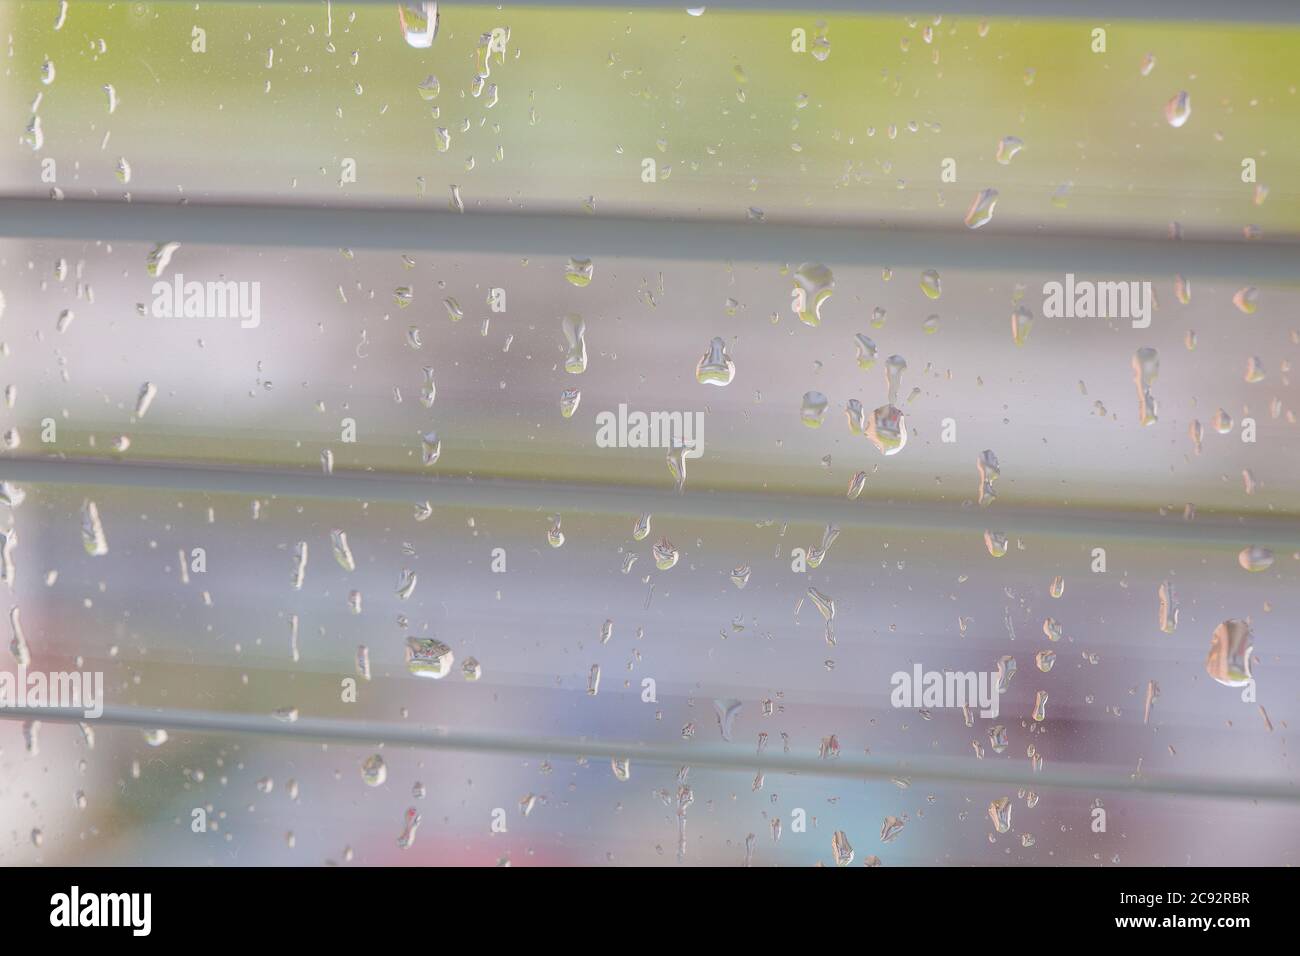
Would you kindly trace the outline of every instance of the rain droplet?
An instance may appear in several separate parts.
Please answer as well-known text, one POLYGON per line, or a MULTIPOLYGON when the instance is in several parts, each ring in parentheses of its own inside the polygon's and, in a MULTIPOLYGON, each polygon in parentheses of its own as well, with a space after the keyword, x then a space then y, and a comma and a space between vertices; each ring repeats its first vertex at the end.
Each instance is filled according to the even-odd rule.
POLYGON ((737 699, 714 699, 713 704, 723 741, 731 741, 735 721, 743 709, 743 702, 737 699))
POLYGON ((1267 548, 1259 546, 1249 546, 1241 550, 1238 556, 1238 562, 1243 569, 1249 572, 1263 572, 1271 568, 1275 560, 1273 551, 1267 548))
POLYGON ((655 544, 652 550, 656 565, 659 570, 667 570, 673 568, 679 560, 679 551, 665 538, 661 538, 659 542, 655 544))
POLYGON ((803 323, 815 327, 821 324, 821 307, 833 294, 834 282, 832 271, 824 265, 811 263, 804 263, 797 269, 794 276, 795 292, 793 296, 793 309, 803 323))
POLYGON ((82 507, 82 539, 84 548, 87 554, 93 556, 102 556, 108 553, 108 546, 96 503, 88 499, 84 499, 82 507))
POLYGON ((565 371, 574 374, 581 374, 587 369, 587 352, 585 340, 585 322, 581 317, 575 314, 568 314, 562 318, 562 331, 567 344, 567 348, 564 363, 565 371))
POLYGON ((1049 697, 1048 692, 1040 690, 1036 692, 1035 700, 1032 713, 1032 719, 1037 722, 1041 722, 1046 719, 1045 708, 1049 697))
POLYGON ((708 384, 722 387, 731 383, 735 374, 735 364, 727 351, 724 339, 720 337, 713 337, 708 350, 697 363, 696 378, 700 384, 708 384))
POLYGON ((566 418, 571 418, 575 413, 579 406, 581 398, 581 391, 575 387, 570 387, 562 390, 560 398, 560 409, 562 417, 566 418))
POLYGON ((174 254, 181 247, 179 242, 165 242, 156 244, 147 256, 146 263, 147 274, 156 278, 163 276, 174 254))
POLYGON ((1011 827, 1012 800, 1008 797, 1001 797, 989 803, 988 814, 997 833, 1007 833, 1011 827))
POLYGON ((1154 348, 1139 348, 1135 354, 1132 361, 1139 401, 1139 420, 1145 427, 1157 422, 1158 413, 1157 404, 1151 392, 1151 383, 1157 378, 1159 370, 1159 356, 1154 348))
POLYGON ((965 225, 971 229, 977 229, 991 221, 995 207, 999 197, 999 192, 995 189, 987 188, 978 193, 968 210, 964 220, 965 225))
POLYGON ((1158 588, 1158 600, 1159 604, 1158 623, 1161 631, 1168 634, 1174 633, 1177 627, 1180 608, 1174 588, 1170 581, 1164 580, 1158 588))
POLYGON ((854 860, 854 851, 844 831, 838 830, 833 833, 832 844, 832 853, 837 866, 849 866, 854 860))
POLYGON ((1023 140, 1015 136, 1005 136, 999 142, 996 155, 996 161, 1003 165, 1008 165, 1017 153, 1023 149, 1023 140))
POLYGON ((1190 94, 1185 91, 1181 91, 1168 101, 1165 107, 1165 118, 1172 127, 1178 128, 1183 126, 1191 115, 1190 94))
POLYGON ((591 259, 570 258, 566 266, 565 277, 568 282, 578 288, 584 288, 590 284, 594 275, 594 265, 591 259))
POLYGON ((1221 684, 1231 687, 1240 687, 1248 685, 1252 679, 1250 658, 1253 652, 1253 637, 1249 625, 1242 620, 1230 619, 1221 623, 1213 633, 1211 646, 1206 662, 1206 670, 1211 677, 1221 684))
POLYGON ((400 849, 409 849, 413 844, 422 818, 419 812, 414 808, 409 808, 405 813, 403 829, 397 840, 397 844, 400 849))
POLYGON ((803 395, 800 413, 802 423, 811 428, 818 428, 822 425, 829 402, 827 398, 823 393, 816 391, 809 391, 803 395))
POLYGON ((858 333, 855 337, 855 343, 857 352, 856 357, 860 369, 869 369, 874 365, 877 353, 877 347, 873 340, 862 333, 858 333))
POLYGON ((424 434, 421 439, 422 447, 422 461, 425 466, 430 466, 436 464, 440 457, 441 451, 441 442, 439 437, 436 432, 431 431, 424 434))
POLYGON ((387 778, 387 767, 381 755, 375 754, 366 759, 363 763, 361 769, 362 778, 365 784, 371 787, 378 787, 383 785, 387 778))
POLYGON ((418 580, 416 572, 410 569, 403 569, 399 578, 399 582, 395 593, 399 599, 405 600, 409 598, 413 592, 418 580))
POLYGON ((866 472, 859 471, 854 474, 850 480, 847 493, 847 497, 852 500, 858 499, 864 489, 868 477, 866 472))
POLYGON ((424 638, 408 637, 406 643, 406 662, 409 672, 415 676, 434 679, 441 679, 449 673, 454 662, 454 655, 448 646, 432 638, 424 638))
POLYGON ((902 411, 890 403, 875 409, 867 426, 867 437, 883 455, 890 456, 896 454, 905 447, 907 440, 907 432, 905 420, 902 411))
POLYGON ((998 459, 992 450, 985 449, 981 454, 977 462, 977 466, 980 478, 979 505, 990 505, 996 498, 993 484, 1001 476, 998 459))
POLYGON ((424 0, 424 2, 403 2, 398 5, 399 19, 402 33, 409 46, 419 49, 430 47, 437 35, 439 24, 438 3, 434 0, 424 0))
POLYGON ((1011 326, 1014 345, 1023 346, 1026 342, 1034 322, 1033 313, 1026 307, 1022 305, 1016 307, 1011 316, 1011 326))
POLYGON ((138 393, 135 414, 136 419, 143 418, 149 409, 153 400, 157 393, 157 388, 152 382, 146 382, 142 384, 138 393))
POLYGON ((331 531, 331 536, 334 556, 339 565, 346 571, 350 572, 355 570, 356 565, 348 544, 346 532, 336 529, 331 531))
POLYGON ((1005 533, 986 530, 984 534, 984 541, 989 554, 996 558, 1004 557, 1007 552, 1008 546, 1008 538, 1005 533))
POLYGON ((923 293, 930 299, 938 299, 941 294, 941 279, 939 273, 935 270, 926 270, 921 273, 920 283, 920 287, 923 293))

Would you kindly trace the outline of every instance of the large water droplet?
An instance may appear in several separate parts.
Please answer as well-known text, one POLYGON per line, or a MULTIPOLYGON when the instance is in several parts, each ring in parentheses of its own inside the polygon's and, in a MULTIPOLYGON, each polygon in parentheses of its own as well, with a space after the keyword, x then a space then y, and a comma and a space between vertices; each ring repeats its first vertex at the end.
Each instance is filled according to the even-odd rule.
POLYGON ((699 384, 708 384, 722 387, 730 384, 735 374, 735 364, 728 353, 724 339, 720 337, 714 337, 711 341, 708 351, 703 355, 697 365, 696 377, 699 384))
POLYGON ((406 661, 409 672, 415 676, 434 679, 441 679, 449 673, 454 661, 454 654, 448 646, 432 638, 408 637, 406 643, 406 661))
POLYGON ((1177 128, 1183 126, 1191 115, 1190 94, 1185 91, 1181 91, 1167 102, 1164 112, 1167 122, 1173 127, 1177 128))
POLYGON ((802 422, 809 427, 818 428, 822 425, 829 402, 827 398, 823 393, 816 391, 809 391, 803 395, 800 413, 802 422))
POLYGON ((108 553, 108 546, 96 503, 88 499, 84 499, 82 509, 82 538, 85 551, 89 556, 102 556, 108 553))
POLYGON ((977 462, 977 466, 980 478, 979 499, 979 505, 990 505, 996 498, 996 493, 993 486, 995 481, 1000 477, 1000 467, 996 454, 991 450, 987 449, 982 451, 977 462))
POLYGON ((1206 670, 1211 677, 1221 684, 1231 687, 1244 687, 1251 682, 1251 655, 1253 651, 1253 637, 1249 625, 1242 620, 1230 619, 1221 623, 1213 633, 1211 646, 1206 662, 1206 670))
POLYGON ((566 266, 565 277, 568 282, 578 288, 584 288, 590 284, 594 275, 594 265, 591 259, 570 258, 566 266))
POLYGON ((996 155, 997 162, 1004 165, 1008 165, 1014 157, 1024 146, 1023 141, 1019 137, 1013 136, 1005 136, 999 142, 996 155))
POLYGON ((996 189, 986 188, 976 195, 964 219, 965 225, 971 229, 977 229, 991 221, 1000 194, 996 189))
POLYGON ((797 269, 794 276, 795 290, 792 299, 793 309, 803 323, 810 326, 819 326, 821 322, 821 307, 829 299, 833 292, 834 282, 832 271, 826 266, 820 264, 804 263, 797 269))
POLYGON ((350 572, 355 570, 355 561, 347 541, 346 533, 342 530, 336 529, 330 531, 334 556, 339 565, 346 571, 350 572))
POLYGON ((902 411, 890 403, 874 410, 867 426, 867 437, 881 453, 887 456, 895 455, 905 447, 907 439, 907 429, 902 411))
POLYGON ((832 853, 837 866, 849 866, 854 860, 854 851, 844 831, 836 830, 833 835, 832 842, 832 853))
POLYGON ((1274 562, 1274 554, 1272 550, 1259 546, 1249 546, 1241 550, 1238 556, 1239 565, 1245 570, 1251 572, 1262 572, 1271 568, 1274 562))
POLYGON ((921 273, 920 286, 923 293, 930 299, 938 299, 941 294, 941 279, 939 273, 935 270, 926 270, 921 273))
POLYGON ((1139 401, 1139 419, 1142 425, 1149 426, 1157 421, 1158 413, 1157 404, 1151 392, 1151 383, 1157 378, 1159 370, 1159 357, 1155 348, 1144 348, 1137 349, 1132 361, 1139 401))
POLYGON ((429 48, 438 34, 439 22, 439 13, 437 0, 424 0, 424 2, 402 2, 398 4, 399 20, 402 33, 408 45, 414 48, 429 48))
POLYGON ((387 778, 387 767, 381 755, 375 753, 364 761, 361 768, 362 778, 367 786, 376 787, 383 785, 387 778))
POLYGON ((988 814, 996 831, 1000 833, 1007 833, 1011 827, 1011 813, 1013 804, 1009 797, 1002 797, 992 801, 988 808, 988 814))
POLYGON ((580 374, 587 369, 587 352, 585 340, 585 323, 581 316, 574 314, 568 314, 562 318, 562 330, 567 346, 564 364, 565 371, 574 374, 580 374))

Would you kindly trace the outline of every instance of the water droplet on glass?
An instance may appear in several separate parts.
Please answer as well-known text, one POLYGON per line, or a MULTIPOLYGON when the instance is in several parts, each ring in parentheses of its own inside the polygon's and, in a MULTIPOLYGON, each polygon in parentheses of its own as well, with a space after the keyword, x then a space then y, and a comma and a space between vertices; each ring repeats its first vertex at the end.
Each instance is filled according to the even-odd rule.
POLYGON ((1049 697, 1048 692, 1040 690, 1036 692, 1035 700, 1031 716, 1034 721, 1041 722, 1046 719, 1045 708, 1049 697))
POLYGON ((157 388, 152 382, 146 382, 142 384, 138 393, 134 416, 138 419, 144 417, 157 393, 157 388))
POLYGON ((1139 420, 1145 427, 1157 422, 1158 413, 1157 404, 1151 392, 1151 383, 1157 378, 1159 370, 1159 356, 1154 348, 1139 348, 1135 354, 1132 361, 1139 401, 1139 420))
POLYGON ((146 261, 146 268, 149 275, 156 278, 163 276, 174 254, 181 247, 179 242, 163 242, 155 245, 148 255, 146 261))
POLYGON ((1001 476, 998 459, 992 450, 985 449, 981 454, 977 462, 977 466, 980 478, 979 505, 990 505, 996 498, 996 493, 993 486, 994 482, 1001 476))
POLYGON ((409 672, 415 676, 434 679, 441 679, 449 674, 454 662, 454 654, 448 646, 432 638, 408 637, 406 643, 406 662, 409 672))
POLYGON ((715 337, 710 342, 709 349, 700 359, 695 372, 698 383, 719 386, 725 386, 731 383, 735 374, 735 363, 727 352, 724 338, 715 337))
POLYGON ((414 808, 408 808, 405 814, 403 829, 397 840, 397 844, 400 849, 409 849, 413 844, 422 818, 419 812, 414 808))
POLYGON ((1238 556, 1238 562, 1243 569, 1249 572, 1263 572, 1271 568, 1274 562, 1274 554, 1272 550, 1259 546, 1249 546, 1241 550, 1238 556))
POLYGON ((1166 119, 1170 126, 1177 128, 1182 127, 1191 115, 1190 94, 1185 91, 1181 91, 1167 102, 1164 112, 1166 119))
POLYGON ((1008 165, 1014 157, 1023 147, 1023 140, 1015 136, 1005 136, 999 141, 997 149, 996 158, 997 162, 1004 165, 1008 165))
POLYGON ((873 340, 862 333, 858 333, 855 337, 856 355, 857 363, 861 369, 870 369, 874 364, 877 354, 877 347, 873 340))
POLYGON ((895 816, 889 816, 884 818, 880 832, 880 839, 882 843, 889 843, 896 839, 903 829, 905 825, 905 821, 895 816))
POLYGON ((418 580, 416 572, 411 569, 403 569, 399 577, 398 585, 395 592, 398 598, 404 600, 409 599, 415 588, 418 580))
POLYGON ((656 565, 659 570, 668 570, 675 566, 679 557, 679 551, 665 538, 661 538, 659 542, 655 544, 652 550, 656 565))
POLYGON ((1230 619, 1221 623, 1213 633, 1211 646, 1206 662, 1206 670, 1211 677, 1221 684, 1231 687, 1243 687, 1251 682, 1251 656, 1253 652, 1253 637, 1249 625, 1242 620, 1230 619))
POLYGON ((997 833, 1007 833, 1011 827, 1012 800, 1008 797, 1001 797, 989 803, 988 814, 997 833))
POLYGON ((920 287, 923 293, 930 299, 938 299, 941 294, 941 279, 939 273, 935 270, 926 270, 921 273, 920 282, 920 287))
POLYGON ((986 188, 976 195, 964 219, 965 225, 971 229, 977 229, 991 221, 1000 194, 996 189, 986 188))
POLYGON ((569 314, 562 317, 562 330, 567 346, 564 364, 565 371, 574 374, 580 374, 587 369, 587 352, 585 340, 585 322, 581 317, 575 314, 569 314))
POLYGON ((578 288, 584 288, 591 283, 594 273, 594 265, 591 259, 570 258, 566 266, 565 277, 568 282, 578 288))
POLYGON ((803 395, 800 413, 802 423, 811 428, 818 428, 822 425, 829 402, 827 398, 823 393, 816 391, 809 391, 803 395))
POLYGON ((108 553, 108 546, 96 503, 88 499, 84 499, 82 507, 82 539, 85 552, 92 556, 102 556, 108 553))
POLYGON ((350 572, 355 570, 355 562, 347 541, 346 533, 340 529, 331 530, 331 536, 334 556, 339 565, 346 571, 350 572))
POLYGON ((409 46, 419 49, 430 47, 436 38, 439 26, 439 13, 437 0, 424 0, 424 2, 402 2, 398 4, 399 21, 402 33, 409 46))
POLYGON ((867 437, 883 455, 890 456, 896 454, 905 447, 907 440, 907 432, 905 420, 902 411, 890 403, 874 410, 867 426, 867 437))
POLYGON ((821 307, 833 294, 834 282, 832 271, 822 264, 806 263, 799 266, 794 275, 794 283, 796 291, 793 297, 794 310, 802 322, 813 327, 819 326, 821 322, 821 307))
POLYGON ((849 499, 857 499, 861 494, 864 489, 868 477, 866 472, 859 471, 854 474, 850 480, 847 493, 849 499))
POLYGON ((844 831, 836 830, 832 838, 832 853, 837 866, 849 866, 854 860, 854 851, 844 831))
POLYGON ((363 763, 361 769, 362 778, 365 784, 371 787, 378 787, 383 785, 387 778, 387 767, 381 755, 375 754, 366 759, 363 763))
POLYGON ((731 741, 735 721, 743 709, 743 702, 737 699, 714 699, 713 704, 723 741, 731 741))
POLYGON ((425 466, 430 466, 436 464, 440 457, 441 451, 441 441, 436 432, 431 431, 422 435, 421 439, 422 449, 422 461, 425 466))

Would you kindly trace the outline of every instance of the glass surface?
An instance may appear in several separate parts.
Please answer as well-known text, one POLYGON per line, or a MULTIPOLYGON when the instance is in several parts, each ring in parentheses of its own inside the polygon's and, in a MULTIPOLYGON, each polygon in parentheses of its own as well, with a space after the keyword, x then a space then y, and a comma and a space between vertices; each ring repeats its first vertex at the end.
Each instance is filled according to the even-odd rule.
MULTIPOLYGON (((32 671, 104 673, 104 716, 0 714, 0 864, 835 865, 917 865, 1295 865, 1300 816, 1288 731, 1297 718, 1300 527, 1293 365, 1300 348, 1295 279, 1155 270, 1138 255, 1125 272, 968 264, 816 261, 735 254, 617 256, 557 238, 523 254, 355 247, 346 229, 317 249, 269 244, 252 229, 242 244, 23 237, 13 215, 0 242, 0 557, 32 671), (996 718, 895 696, 914 672, 1007 675, 996 718), (1138 284, 1124 314, 1053 316, 1049 288, 1072 282, 1138 284), (1226 621, 1250 627, 1249 685, 1237 686, 1210 651, 1226 621), (639 444, 637 414, 673 423, 639 444), (888 406, 902 413, 903 448, 890 446, 888 406), (413 841, 400 839, 409 808, 421 815, 413 841)), ((11 37, 0 87, 16 135, 0 144, 0 201, 49 197, 50 219, 91 199, 118 204, 123 221, 153 203, 335 205, 373 222, 377 206, 445 212, 457 186, 466 220, 485 212, 721 221, 759 230, 840 225, 934 236, 1149 239, 1149 249, 1214 240, 1234 254, 1291 255, 1300 221, 1296 28, 1130 22, 1098 53, 1084 21, 827 15, 828 57, 813 14, 442 5, 438 38, 420 49, 404 40, 395 4, 72 3, 0 3, 0 27, 11 37), (999 191, 990 221, 967 209, 984 189, 999 191)), ((23 652, 3 638, 0 670, 15 671, 23 652)))

